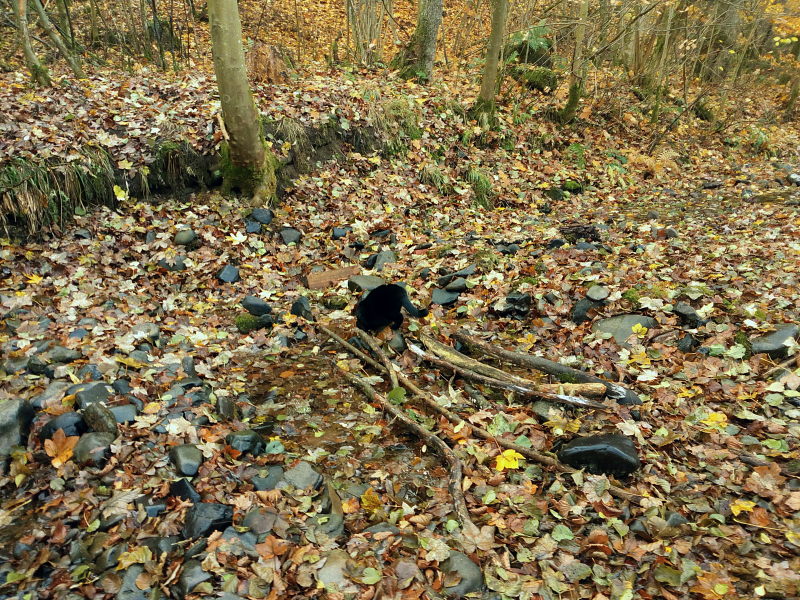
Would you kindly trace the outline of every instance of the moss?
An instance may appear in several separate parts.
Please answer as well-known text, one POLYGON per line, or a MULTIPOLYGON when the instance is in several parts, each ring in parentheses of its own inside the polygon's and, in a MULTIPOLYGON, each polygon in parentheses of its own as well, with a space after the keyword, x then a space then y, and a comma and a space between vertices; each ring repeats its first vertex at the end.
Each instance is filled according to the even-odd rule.
POLYGON ((475 195, 476 204, 483 208, 491 208, 493 192, 491 179, 482 171, 474 167, 467 172, 467 180, 475 195))
POLYGON ((265 146, 264 164, 260 167, 242 166, 233 164, 230 157, 230 150, 228 144, 222 144, 221 149, 221 157, 220 166, 223 177, 223 193, 238 192, 246 196, 251 197, 257 194, 263 199, 270 200, 274 198, 277 185, 276 173, 280 165, 276 156, 265 146))
POLYGON ((557 73, 550 69, 543 67, 528 67, 519 65, 512 68, 510 73, 512 77, 527 89, 538 91, 547 94, 554 92, 557 88, 559 83, 559 77, 557 73))
POLYGON ((692 109, 692 111, 696 117, 704 121, 711 122, 714 120, 714 115, 712 110, 708 107, 706 103, 702 102, 697 102, 692 109))
POLYGON ((627 300, 637 306, 639 305, 639 300, 641 296, 638 290, 634 288, 630 288, 623 293, 622 296, 623 299, 627 300))
POLYGON ((583 192, 584 188, 583 184, 575 180, 568 179, 562 184, 561 189, 574 194, 583 192))
POLYGON ((243 334, 248 334, 254 331, 265 328, 272 325, 272 320, 264 317, 269 317, 269 315, 265 315, 261 317, 255 316, 248 313, 239 314, 235 319, 235 324, 239 332, 243 334))
POLYGON ((576 376, 570 373, 559 373, 556 378, 562 383, 568 383, 572 384, 579 383, 576 376))
POLYGON ((452 183, 449 177, 435 164, 427 164, 420 169, 419 178, 422 183, 435 187, 440 194, 445 195, 450 195, 454 191, 452 183))

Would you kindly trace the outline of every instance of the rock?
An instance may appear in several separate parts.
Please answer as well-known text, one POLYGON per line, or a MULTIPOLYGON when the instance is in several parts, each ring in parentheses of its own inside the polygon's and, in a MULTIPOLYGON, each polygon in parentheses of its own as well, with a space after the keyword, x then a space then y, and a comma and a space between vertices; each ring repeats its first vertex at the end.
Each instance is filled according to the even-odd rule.
POLYGON ((753 354, 767 353, 772 359, 784 358, 788 352, 788 347, 784 344, 798 337, 800 333, 800 326, 793 324, 778 325, 775 331, 752 339, 750 341, 753 354))
POLYGON ((346 226, 348 227, 333 227, 332 229, 331 236, 333 240, 337 240, 346 237, 348 233, 352 231, 352 227, 346 226))
POLYGON ((272 327, 275 322, 273 317, 269 314, 262 315, 258 317, 248 313, 239 315, 235 319, 235 324, 238 331, 243 334, 248 334, 253 331, 272 327))
POLYGON ((84 228, 78 228, 73 231, 73 236, 78 239, 88 240, 92 238, 92 234, 88 229, 84 228))
POLYGON ((787 178, 789 182, 793 185, 798 186, 800 186, 800 173, 790 173, 787 178))
POLYGON ((686 353, 690 353, 694 351, 700 344, 700 343, 695 337, 688 333, 676 343, 676 347, 682 352, 686 353))
POLYGON ((180 541, 178 536, 159 537, 150 537, 140 540, 141 545, 150 549, 156 559, 160 558, 161 554, 168 554, 174 550, 180 541))
POLYGON ((202 452, 193 444, 184 444, 172 448, 169 453, 169 457, 179 474, 190 477, 196 475, 203 460, 202 452))
POLYGON ((577 438, 564 445, 557 454, 560 461, 575 468, 580 469, 584 468, 589 472, 595 474, 628 475, 638 469, 641 465, 636 448, 630 438, 619 434, 602 434, 577 438))
POLYGON ((520 248, 519 244, 515 243, 499 243, 494 246, 501 254, 506 255, 514 255, 519 252, 520 248))
POLYGON ((144 322, 146 323, 139 323, 131 328, 130 333, 135 340, 147 340, 154 343, 160 338, 160 327, 154 323, 144 322))
POLYGON ((4 362, 2 367, 6 374, 11 374, 20 373, 28 369, 28 367, 31 357, 24 356, 20 357, 9 358, 4 362))
POLYGON ((158 516, 166 510, 166 503, 161 500, 157 500, 145 495, 139 498, 135 501, 138 510, 143 510, 148 518, 152 518, 158 516))
POLYGON ((241 301, 241 306, 253 316, 260 316, 272 313, 272 308, 267 302, 255 296, 249 295, 241 301))
POLYGON ((250 218, 264 225, 270 225, 274 218, 274 213, 270 209, 260 208, 254 208, 250 214, 250 218))
POLYGON ((110 410, 114 417, 117 423, 124 424, 130 423, 134 421, 138 413, 138 410, 134 404, 124 404, 110 407, 110 410))
POLYGON ((157 263, 159 267, 171 272, 180 272, 187 269, 186 261, 187 257, 184 255, 176 255, 172 257, 160 259, 157 263))
POLYGON ((71 386, 69 382, 61 381, 52 381, 42 393, 31 399, 31 405, 37 410, 57 405, 65 395, 67 391, 71 386))
POLYGON ((336 549, 328 552, 324 564, 317 572, 317 577, 320 583, 324 586, 326 590, 332 593, 347 594, 352 594, 358 592, 358 587, 345 574, 351 571, 347 567, 349 557, 345 551, 340 549, 336 549))
POLYGON ((175 245, 184 246, 193 249, 200 246, 200 241, 197 234, 191 229, 182 229, 175 234, 173 241, 175 245))
POLYGON ((406 344, 402 334, 398 330, 389 341, 388 346, 397 353, 400 354, 406 350, 406 344))
POLYGON ((431 297, 431 304, 443 305, 443 306, 452 304, 456 302, 459 297, 459 293, 446 291, 446 290, 437 288, 433 290, 431 297))
POLYGON ((183 499, 188 500, 195 504, 200 503, 201 497, 192 485, 189 479, 182 478, 170 483, 170 495, 183 499))
POLYGON ((50 439, 58 429, 62 429, 66 437, 79 436, 88 431, 88 427, 81 414, 74 412, 66 412, 53 418, 45 424, 39 432, 39 436, 41 440, 50 439))
POLYGON ((149 587, 145 590, 141 590, 137 584, 137 581, 144 570, 143 564, 133 564, 125 570, 119 590, 116 595, 116 600, 152 600, 151 595, 152 590, 149 587))
POLYGON ((189 539, 206 536, 213 531, 221 531, 232 524, 233 510, 232 506, 216 503, 197 503, 188 509, 183 530, 184 538, 189 539))
POLYGON ((257 456, 263 452, 266 444, 264 440, 259 433, 253 430, 243 430, 228 434, 225 439, 227 445, 243 454, 248 453, 257 456))
POLYGON ((264 507, 257 507, 250 510, 245 516, 243 520, 242 525, 249 528, 254 534, 260 538, 264 537, 271 532, 278 519, 278 514, 272 509, 264 507))
POLYGON ((550 250, 559 248, 569 243, 563 239, 557 238, 548 242, 546 249, 550 250))
POLYGON ((50 349, 44 356, 46 362, 51 363, 67 364, 79 359, 83 356, 79 351, 57 345, 50 349))
POLYGON ((116 437, 118 433, 117 421, 111 410, 102 401, 90 404, 84 408, 83 413, 84 420, 91 431, 108 433, 116 437))
POLYGON ((89 334, 88 330, 84 328, 78 328, 69 333, 68 339, 75 339, 82 340, 85 336, 89 334))
POLYGON ((723 182, 719 180, 705 180, 702 184, 702 189, 706 190, 717 189, 723 186, 723 182))
POLYGON ((25 444, 27 435, 34 416, 34 409, 26 398, 0 400, 0 457, 9 456, 13 447, 21 444, 25 444))
POLYGON ((444 591, 448 596, 460 598, 470 593, 479 591, 483 586, 484 581, 481 569, 465 554, 461 552, 451 550, 450 555, 446 560, 441 563, 440 568, 445 574, 445 584, 444 591))
POLYGON ((683 324, 691 328, 698 328, 707 322, 699 316, 695 309, 686 303, 678 302, 673 309, 673 313, 679 316, 683 324))
POLYGON ((564 196, 564 192, 559 188, 548 188, 543 191, 544 195, 553 201, 558 201, 563 200, 564 196))
POLYGON ((349 298, 345 296, 337 295, 332 296, 327 296, 322 299, 322 303, 325 308, 331 310, 342 310, 346 308, 349 303, 349 298))
POLYGON ((337 538, 344 534, 344 528, 343 515, 334 513, 329 514, 319 513, 310 518, 310 523, 313 528, 316 535, 323 534, 333 538, 337 538))
POLYGON ((323 483, 323 476, 316 472, 310 464, 302 460, 294 467, 285 472, 283 476, 284 481, 297 489, 305 489, 309 488, 316 489, 323 483))
POLYGON ((291 314, 304 318, 307 320, 313 320, 313 316, 309 299, 303 296, 293 302, 290 310, 291 314))
POLYGON ((203 570, 201 562, 197 560, 189 560, 184 563, 182 572, 175 590, 179 599, 185 598, 188 595, 200 584, 211 579, 212 574, 203 570))
POLYGON ((77 464, 82 465, 101 466, 105 461, 111 445, 116 437, 113 434, 105 432, 91 432, 83 434, 73 450, 73 456, 77 464))
POLYGON ((632 328, 637 325, 651 329, 658 326, 658 322, 654 319, 645 315, 631 314, 625 314, 603 319, 592 324, 592 331, 611 334, 618 344, 622 345, 626 344, 626 340, 633 334, 632 328))
POLYGON ((475 264, 471 264, 466 267, 459 270, 442 276, 438 279, 437 284, 441 287, 445 287, 452 281, 460 277, 468 277, 474 274, 477 270, 477 266, 475 264))
POLYGON ((658 220, 659 218, 659 214, 658 212, 654 210, 649 210, 651 211, 648 211, 645 218, 649 220, 658 220))
POLYGON ((290 227, 284 227, 280 232, 280 236, 284 244, 290 244, 292 243, 299 244, 302 238, 302 233, 298 230, 294 228, 290 227))
POLYGON ((76 403, 79 408, 84 409, 91 404, 103 402, 108 399, 114 389, 103 382, 89 382, 91 383, 78 384, 71 387, 66 390, 67 395, 75 394, 76 403))
POLYGON ((378 271, 382 270, 385 265, 397 262, 397 256, 393 251, 389 250, 384 250, 375 255, 375 259, 374 264, 369 268, 373 268, 378 271))
POLYGON ((103 374, 99 369, 97 365, 91 364, 87 364, 82 367, 78 372, 78 378, 84 380, 88 379, 94 381, 98 381, 103 379, 103 374))
POLYGON ((464 277, 459 277, 453 280, 444 288, 448 292, 460 293, 467 290, 467 281, 464 277))
POLYGON ((238 418, 238 412, 235 400, 233 398, 225 396, 219 396, 217 399, 218 412, 220 416, 230 421, 234 420, 238 418))
POLYGON ((278 465, 269 465, 266 477, 257 476, 253 477, 251 481, 253 484, 256 491, 269 491, 275 489, 277 485, 281 480, 284 474, 284 468, 278 465))
POLYGON ((674 239, 679 237, 679 233, 673 228, 667 228, 662 231, 664 231, 664 235, 666 239, 674 239))
POLYGON ((570 318, 575 324, 580 324, 590 319, 588 316, 588 312, 600 304, 588 298, 583 298, 578 300, 573 307, 570 318))
POLYGON ((382 278, 370 275, 357 275, 352 277, 348 281, 348 288, 352 291, 359 292, 370 291, 386 283, 382 278))
POLYGON ((261 233, 262 225, 261 223, 255 220, 249 219, 245 219, 245 227, 246 233, 257 233, 255 234, 261 233))
POLYGON ((610 290, 606 287, 601 285, 595 285, 590 287, 587 293, 587 298, 595 302, 601 302, 608 298, 610 294, 610 290))
POLYGON ((27 362, 27 368, 29 372, 35 375, 42 375, 52 379, 54 376, 56 363, 49 364, 39 356, 32 356, 27 362))
POLYGON ((533 299, 530 294, 516 292, 510 294, 504 299, 497 301, 492 307, 492 312, 502 317, 506 317, 523 318, 527 316, 530 311, 532 305, 533 299))
POLYGON ((240 281, 239 269, 232 265, 225 265, 217 274, 217 279, 224 283, 234 283, 240 281))

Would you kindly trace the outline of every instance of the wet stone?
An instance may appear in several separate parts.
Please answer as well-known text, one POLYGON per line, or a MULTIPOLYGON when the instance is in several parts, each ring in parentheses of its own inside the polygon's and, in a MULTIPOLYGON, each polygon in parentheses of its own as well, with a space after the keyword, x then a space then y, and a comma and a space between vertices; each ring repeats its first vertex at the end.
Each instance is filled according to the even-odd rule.
POLYGON ((284 474, 284 468, 278 465, 271 465, 267 467, 267 473, 265 477, 260 476, 256 476, 251 479, 251 481, 256 491, 269 491, 275 489, 278 484, 282 479, 284 474))
POLYGON ((262 224, 256 220, 248 219, 245 222, 245 229, 246 233, 253 233, 257 234, 261 232, 262 228, 262 224))
POLYGON ((609 333, 619 345, 624 345, 629 337, 633 334, 633 327, 637 325, 651 329, 658 326, 658 322, 654 319, 647 316, 635 314, 629 314, 625 315, 619 315, 601 320, 596 322, 592 325, 592 331, 596 332, 609 333))
POLYGON ((203 570, 201 562, 197 560, 189 560, 184 563, 182 572, 175 590, 177 594, 178 598, 184 598, 194 590, 200 584, 211 579, 212 574, 203 570))
POLYGON ((272 310, 271 306, 265 301, 255 296, 249 295, 242 300, 241 305, 244 309, 248 311, 251 315, 259 317, 260 316, 270 314, 272 310))
POLYGON ((753 354, 767 353, 771 358, 782 358, 786 356, 788 352, 788 347, 785 343, 798 337, 800 333, 800 326, 793 324, 785 324, 777 327, 775 331, 752 339, 750 340, 753 354))
POLYGON ((62 381, 52 381, 42 393, 34 397, 31 401, 32 406, 38 410, 51 406, 57 405, 64 396, 68 389, 72 387, 68 382, 62 381))
POLYGON ((60 346, 55 346, 45 354, 46 361, 50 363, 54 363, 67 364, 79 359, 82 355, 79 351, 60 346))
POLYGON ((116 437, 113 434, 104 432, 92 432, 83 434, 73 450, 73 455, 76 462, 80 465, 87 465, 98 466, 102 465, 105 461, 111 445, 116 437))
POLYGON ((299 243, 302 238, 302 233, 298 230, 294 228, 290 227, 285 227, 280 232, 280 236, 284 244, 299 243))
POLYGON ((79 436, 88 431, 88 427, 80 414, 76 412, 67 412, 53 418, 44 425, 40 431, 39 436, 41 440, 50 439, 58 429, 62 429, 66 437, 79 436))
POLYGON ((265 447, 265 441, 258 432, 251 430, 242 430, 244 431, 232 432, 226 436, 226 444, 232 448, 242 453, 247 453, 256 456, 262 453, 265 447))
POLYGON ((166 503, 163 501, 154 499, 148 496, 143 496, 136 500, 136 505, 139 510, 143 510, 148 518, 152 518, 158 516, 166 510, 166 503))
POLYGON ((202 452, 195 446, 191 444, 184 444, 172 448, 169 453, 170 459, 179 474, 187 476, 192 476, 196 475, 203 460, 202 452))
POLYGON ((433 290, 431 297, 431 303, 434 304, 446 306, 455 303, 459 297, 459 293, 455 292, 450 292, 446 290, 437 288, 433 290))
POLYGON ((122 424, 134 422, 139 410, 132 404, 123 404, 115 406, 109 408, 117 423, 122 424))
POLYGON ((385 280, 379 277, 370 275, 358 275, 351 277, 348 281, 348 288, 352 291, 357 292, 370 291, 380 286, 385 284, 385 280))
POLYGON ((285 472, 283 478, 284 481, 297 489, 305 489, 309 488, 316 489, 323 483, 323 476, 316 472, 310 464, 303 460, 294 467, 285 472))
POLYGON ((181 540, 178 536, 168 536, 166 537, 150 537, 139 541, 141 545, 149 548, 157 560, 162 554, 168 554, 176 548, 176 544, 181 540))
POLYGON ((14 446, 24 443, 34 416, 34 409, 26 399, 19 398, 0 400, 0 456, 8 456, 14 446))
POLYGON ((264 225, 269 225, 274 218, 273 210, 262 208, 254 208, 250 214, 250 218, 264 225))
POLYGON ((441 287, 445 287, 452 281, 457 278, 462 277, 466 278, 476 273, 477 268, 475 264, 471 264, 466 267, 457 271, 442 276, 438 279, 437 284, 441 287))
POLYGON ((113 413, 106 405, 100 402, 90 404, 83 409, 83 417, 90 430, 96 432, 102 432, 112 434, 115 438, 118 433, 117 421, 113 413))
POLYGON ((313 316, 309 299, 307 297, 303 296, 294 301, 290 310, 291 314, 304 318, 308 320, 313 320, 313 316))
POLYGON ((196 504, 201 502, 201 496, 194 488, 188 479, 181 478, 170 483, 170 495, 186 500, 188 500, 196 504))
POLYGON ((133 389, 129 381, 125 379, 117 379, 112 383, 112 387, 114 391, 118 394, 126 394, 131 393, 133 389))
POLYGON ((112 388, 103 382, 90 382, 92 383, 78 384, 68 389, 67 394, 74 394, 76 399, 76 403, 79 408, 84 409, 91 404, 104 402, 111 396, 112 388))
POLYGON ((196 248, 201 244, 196 233, 191 229, 184 229, 177 232, 174 237, 173 241, 175 245, 183 246, 191 248, 196 248))
POLYGON ((16 357, 7 359, 3 364, 2 367, 6 374, 10 374, 19 373, 25 371, 28 367, 31 357, 16 357))
POLYGON ((624 476, 636 471, 641 465, 635 445, 628 437, 618 434, 602 434, 577 438, 562 446, 557 455, 560 461, 575 468, 584 469, 593 474, 606 474, 624 476))
POLYGON ((97 365, 91 364, 87 364, 82 367, 78 372, 78 377, 83 380, 88 379, 94 381, 98 381, 103 379, 103 375, 99 369, 97 365))
POLYGON ((450 555, 440 566, 441 570, 445 572, 445 585, 444 590, 449 596, 456 597, 462 597, 470 593, 479 591, 483 586, 483 575, 481 569, 465 554, 461 552, 451 550, 450 555), (449 580, 457 580, 457 582, 448 585, 449 580))
POLYGON ((188 509, 183 530, 184 538, 188 539, 195 538, 207 535, 213 531, 221 531, 232 524, 233 510, 231 506, 215 503, 198 503, 188 509))
POLYGON ((459 293, 463 292, 467 290, 467 281, 464 277, 459 277, 453 280, 444 288, 448 292, 452 292, 459 293))
POLYGON ((232 265, 225 265, 217 274, 217 279, 224 283, 234 283, 240 280, 240 276, 238 268, 232 265))
POLYGON ((348 235, 348 233, 352 231, 352 227, 332 227, 331 238, 334 240, 342 239, 348 235))
POLYGON ((688 327, 695 328, 702 326, 706 321, 701 317, 699 315, 693 307, 686 303, 678 302, 673 309, 673 313, 677 315, 681 320, 682 323, 688 327))

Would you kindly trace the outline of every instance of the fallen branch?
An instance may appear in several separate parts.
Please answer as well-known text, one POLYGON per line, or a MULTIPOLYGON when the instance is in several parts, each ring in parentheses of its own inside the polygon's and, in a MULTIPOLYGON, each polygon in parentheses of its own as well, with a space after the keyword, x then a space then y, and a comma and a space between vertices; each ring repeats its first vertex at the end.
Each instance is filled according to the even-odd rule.
POLYGON ((600 378, 582 371, 536 356, 509 351, 490 344, 465 332, 461 331, 456 333, 454 337, 466 345, 483 353, 520 366, 537 370, 561 379, 582 383, 599 383, 605 385, 607 396, 616 400, 621 404, 630 405, 637 405, 642 403, 638 395, 633 391, 619 384, 606 381, 600 378))
POLYGON ((534 389, 488 376, 474 371, 462 365, 434 356, 413 344, 409 343, 408 346, 411 351, 427 361, 454 372, 463 377, 488 386, 508 390, 524 397, 532 397, 555 403, 559 403, 584 408, 594 408, 604 410, 609 410, 606 405, 586 399, 580 397, 549 393, 538 389, 534 389))
MULTIPOLYGON (((467 430, 463 434, 473 433, 478 437, 495 443, 501 447, 514 450, 529 459, 563 473, 570 474, 578 471, 560 463, 554 456, 533 450, 503 439, 498 439, 486 430, 465 420, 455 413, 442 406, 429 394, 420 389, 415 383, 402 372, 397 372, 399 382, 413 393, 416 398, 431 410, 443 416, 455 425, 460 425, 467 430)), ((357 356, 367 358, 367 362, 382 372, 386 372, 385 368, 321 324, 316 324, 317 327, 357 356)), ((638 504, 643 500, 642 496, 630 492, 614 485, 609 485, 609 492, 612 496, 638 504)))
POLYGON ((449 465, 449 477, 448 488, 452 497, 453 507, 463 530, 474 530, 475 526, 470 517, 462 490, 463 470, 462 463, 445 442, 435 434, 426 430, 385 399, 368 383, 362 378, 354 375, 339 367, 340 371, 350 382, 358 387, 372 400, 379 403, 385 412, 389 413, 399 421, 408 429, 417 435, 429 446, 436 449, 449 465))
POLYGON ((774 366, 764 373, 761 377, 762 380, 766 380, 772 377, 776 373, 782 370, 787 369, 791 369, 796 366, 800 366, 800 353, 795 355, 791 356, 774 366))

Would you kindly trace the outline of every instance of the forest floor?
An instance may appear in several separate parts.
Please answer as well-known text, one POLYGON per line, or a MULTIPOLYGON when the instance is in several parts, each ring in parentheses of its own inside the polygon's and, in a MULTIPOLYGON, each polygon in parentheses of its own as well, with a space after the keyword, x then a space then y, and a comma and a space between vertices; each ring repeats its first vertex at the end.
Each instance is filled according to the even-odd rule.
MULTIPOLYGON (((481 598, 788 598, 800 596, 800 364, 774 365, 797 352, 800 294, 800 169, 798 124, 762 125, 770 143, 754 142, 750 125, 713 135, 710 124, 687 117, 652 156, 644 150, 656 132, 634 100, 603 88, 572 125, 557 128, 537 108, 504 101, 494 130, 470 121, 463 111, 476 81, 452 75, 427 89, 372 73, 319 72, 293 84, 258 88, 263 109, 271 116, 315 123, 335 112, 340 128, 370 124, 377 99, 407 101, 419 130, 388 153, 345 153, 299 177, 270 215, 251 215, 241 202, 212 190, 146 201, 120 192, 118 207, 79 210, 71 226, 37 241, 2 240, 0 276, 0 400, 5 408, 32 405, 36 411, 28 443, 14 450, 0 482, 0 593, 3 597, 90 598, 216 597, 281 598, 437 598, 439 594, 481 598), (459 329, 506 348, 559 361, 634 389, 643 404, 627 406, 606 398, 603 410, 570 408, 470 384, 402 349, 392 359, 412 380, 468 423, 458 426, 417 406, 413 417, 448 443, 463 466, 462 490, 473 526, 458 519, 447 483, 452 469, 427 441, 406 433, 383 408, 354 388, 340 371, 365 375, 386 396, 392 386, 323 333, 318 322, 348 338, 354 333, 355 273, 408 283, 417 306, 440 300, 423 320, 406 319, 406 343, 426 333, 448 344, 459 329), (562 471, 503 450, 498 439, 546 454, 575 436, 616 433, 633 440, 642 466, 629 477, 562 471), (254 295, 271 306, 272 326, 240 333, 243 297, 254 295), (604 333, 614 315, 640 315, 629 331, 604 333), (307 277, 345 267, 352 269, 311 290, 307 277), (443 291, 439 277, 464 269, 464 280, 443 291), (225 266, 238 268, 238 280, 226 283, 218 278, 225 266), (493 439, 475 437, 473 427, 488 429, 493 439), (380 270, 363 266, 379 252, 380 270), (630 496, 611 495, 612 483, 630 496)), ((145 72, 123 79, 107 73, 74 87, 33 93, 7 75, 0 96, 10 111, 0 130, 0 157, 71 157, 82 144, 97 143, 109 151, 118 167, 136 171, 150 161, 151 138, 177 129, 207 152, 220 140, 210 78, 198 74, 166 81, 145 72)))

